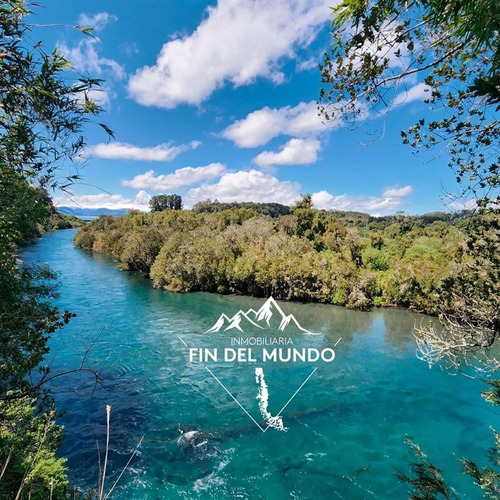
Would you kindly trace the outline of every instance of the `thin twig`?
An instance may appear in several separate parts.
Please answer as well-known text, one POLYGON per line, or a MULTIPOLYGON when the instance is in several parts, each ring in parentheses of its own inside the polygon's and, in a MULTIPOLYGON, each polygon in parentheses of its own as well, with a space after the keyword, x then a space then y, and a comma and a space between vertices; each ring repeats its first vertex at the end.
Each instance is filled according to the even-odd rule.
POLYGON ((0 474, 0 481, 1 481, 4 475, 11 458, 12 450, 11 448, 6 460, 3 465, 0 474))
POLYGON ((139 441, 136 447, 132 453, 129 459, 115 482, 112 486, 111 488, 104 498, 104 500, 107 500, 117 485, 136 453, 139 447, 140 447, 145 436, 143 435, 139 441))
POLYGON ((106 445, 105 454, 101 485, 99 496, 99 500, 103 500, 104 489, 106 473, 108 457, 109 449, 110 427, 110 419, 111 405, 106 405, 106 413, 107 421, 106 428, 107 426, 106 445))

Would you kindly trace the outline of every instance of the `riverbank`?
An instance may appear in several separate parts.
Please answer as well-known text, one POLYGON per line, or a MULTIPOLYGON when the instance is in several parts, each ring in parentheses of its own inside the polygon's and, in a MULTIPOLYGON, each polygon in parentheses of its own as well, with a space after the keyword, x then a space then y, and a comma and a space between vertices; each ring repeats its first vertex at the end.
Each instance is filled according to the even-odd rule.
POLYGON ((435 315, 441 299, 443 283, 449 280, 464 261, 464 249, 467 238, 466 227, 471 215, 431 214, 423 216, 397 216, 377 218, 355 213, 334 213, 310 209, 294 209, 289 214, 272 217, 259 215, 255 210, 237 207, 213 213, 198 213, 188 210, 173 210, 151 213, 131 212, 120 217, 103 216, 83 227, 75 237, 75 246, 109 255, 118 260, 125 269, 142 271, 148 275, 154 286, 177 292, 201 291, 262 297, 273 296, 280 300, 325 303, 366 310, 375 307, 400 307, 435 315))

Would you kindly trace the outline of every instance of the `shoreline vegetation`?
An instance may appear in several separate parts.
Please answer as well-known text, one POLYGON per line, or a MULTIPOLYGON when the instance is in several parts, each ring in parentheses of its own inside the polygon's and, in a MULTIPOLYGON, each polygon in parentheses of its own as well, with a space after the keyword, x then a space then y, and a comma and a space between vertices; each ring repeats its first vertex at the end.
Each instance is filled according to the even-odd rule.
POLYGON ((77 247, 109 255, 118 260, 122 268, 146 273, 155 287, 177 292, 201 291, 262 297, 271 295, 279 300, 328 303, 355 309, 368 310, 373 307, 400 307, 432 315, 437 314, 444 294, 468 260, 467 247, 470 226, 482 216, 470 212, 452 213, 439 212, 413 216, 401 214, 380 217, 354 212, 329 212, 312 208, 306 196, 292 208, 277 204, 200 202, 190 210, 167 210, 148 213, 133 211, 119 217, 102 216, 83 227, 75 236, 74 243, 77 247))
POLYGON ((76 216, 62 213, 56 210, 49 218, 49 231, 54 230, 67 229, 78 228, 82 227, 85 223, 85 221, 76 216))
POLYGON ((73 229, 82 227, 85 223, 85 221, 75 216, 62 213, 58 211, 53 206, 47 205, 46 209, 47 213, 44 218, 35 224, 30 225, 27 229, 21 236, 19 246, 24 246, 32 244, 39 238, 52 231, 67 229, 73 229))

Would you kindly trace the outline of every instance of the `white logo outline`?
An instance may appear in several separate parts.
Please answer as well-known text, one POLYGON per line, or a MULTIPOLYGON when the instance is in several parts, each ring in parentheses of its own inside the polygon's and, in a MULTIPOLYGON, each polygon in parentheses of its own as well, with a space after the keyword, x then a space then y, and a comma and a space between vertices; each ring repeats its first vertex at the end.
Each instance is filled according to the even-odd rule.
MULTIPOLYGON (((291 324, 295 325, 299 331, 308 335, 321 335, 321 333, 314 333, 302 327, 293 314, 286 315, 271 295, 262 306, 256 311, 251 308, 246 311, 240 310, 231 317, 222 312, 215 324, 204 333, 211 333, 236 329, 243 333, 245 333, 241 327, 242 318, 246 320, 252 325, 262 330, 266 330, 266 326, 262 326, 262 322, 267 325, 267 329, 271 329, 271 319, 273 315, 273 308, 281 318, 278 329, 281 333, 291 324)), ((270 428, 286 432, 289 429, 283 425, 282 413, 315 373, 319 367, 314 368, 275 416, 272 416, 268 411, 268 399, 269 395, 264 377, 264 373, 262 368, 255 368, 255 379, 259 388, 257 397, 259 410, 267 426, 265 427, 261 426, 233 394, 227 388, 219 378, 208 367, 204 367, 208 372, 251 420, 263 434, 270 428)), ((180 336, 179 339, 187 348, 188 346, 180 336)), ((335 344, 335 348, 341 340, 340 337, 335 344)))
POLYGON ((226 332, 235 329, 244 332, 242 325, 243 319, 253 326, 263 330, 272 328, 270 322, 274 314, 273 309, 281 318, 278 328, 278 332, 284 332, 287 327, 291 324, 298 328, 302 333, 310 335, 320 335, 320 333, 314 333, 302 327, 293 314, 286 315, 274 298, 271 295, 262 306, 256 311, 251 308, 246 311, 240 310, 231 317, 222 312, 215 324, 204 333, 213 333, 222 331, 226 332))

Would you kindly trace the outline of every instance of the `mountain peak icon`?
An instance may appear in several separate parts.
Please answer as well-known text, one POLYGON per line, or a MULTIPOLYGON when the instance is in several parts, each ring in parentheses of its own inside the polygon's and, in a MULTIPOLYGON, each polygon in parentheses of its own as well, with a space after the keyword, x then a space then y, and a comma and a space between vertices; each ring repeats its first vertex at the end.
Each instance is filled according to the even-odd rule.
POLYGON ((278 314, 283 318, 286 317, 284 313, 272 296, 261 306, 261 308, 255 313, 257 321, 265 321, 270 328, 270 321, 274 314, 274 310, 278 314))
POLYGON ((286 315, 272 296, 256 311, 250 308, 246 311, 240 310, 231 317, 222 313, 216 322, 206 333, 234 330, 233 329, 243 332, 245 327, 251 325, 260 329, 272 329, 276 328, 279 332, 283 332, 291 325, 303 332, 309 334, 313 334, 308 329, 303 328, 292 314, 286 315))

